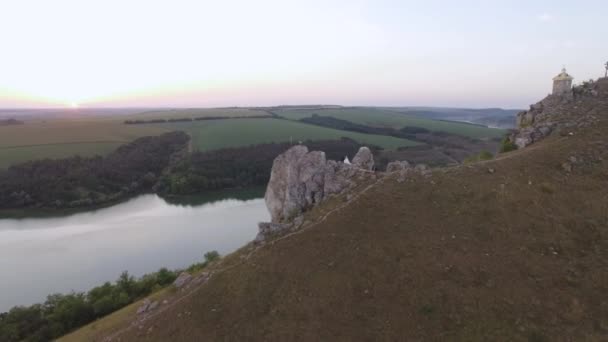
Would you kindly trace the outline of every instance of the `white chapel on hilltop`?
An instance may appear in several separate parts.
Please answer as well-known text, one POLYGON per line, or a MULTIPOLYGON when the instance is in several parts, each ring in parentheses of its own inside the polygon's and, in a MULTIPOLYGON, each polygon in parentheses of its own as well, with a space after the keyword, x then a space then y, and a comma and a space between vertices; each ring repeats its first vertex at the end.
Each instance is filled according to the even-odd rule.
POLYGON ((559 95, 569 93, 572 89, 572 82, 574 78, 568 74, 565 68, 563 68, 561 73, 553 78, 553 86, 552 95, 559 95))

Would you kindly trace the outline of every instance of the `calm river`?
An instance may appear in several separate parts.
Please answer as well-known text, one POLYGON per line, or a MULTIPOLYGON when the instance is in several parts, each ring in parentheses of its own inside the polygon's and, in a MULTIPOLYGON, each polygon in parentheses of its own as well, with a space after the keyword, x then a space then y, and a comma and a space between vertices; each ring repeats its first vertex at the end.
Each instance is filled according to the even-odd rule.
POLYGON ((222 255, 230 253, 253 239, 257 232, 257 222, 270 220, 263 199, 235 199, 225 194, 215 198, 199 199, 181 204, 171 204, 155 195, 143 195, 112 207, 55 218, 0 219, 0 312, 6 311, 15 305, 27 305, 45 300, 47 294, 75 291, 86 291, 107 281, 115 281, 124 269, 136 276, 155 271, 162 267, 171 269, 182 268, 203 260, 203 253, 216 249, 222 255))

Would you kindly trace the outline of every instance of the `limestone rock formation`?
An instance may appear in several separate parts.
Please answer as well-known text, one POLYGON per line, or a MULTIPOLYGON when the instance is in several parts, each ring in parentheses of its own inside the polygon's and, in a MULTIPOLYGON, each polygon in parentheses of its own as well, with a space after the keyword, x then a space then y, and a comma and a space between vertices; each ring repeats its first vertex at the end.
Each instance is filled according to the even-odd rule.
POLYGON ((177 289, 181 288, 188 283, 189 283, 192 278, 192 276, 188 273, 186 272, 182 272, 175 280, 173 284, 177 289))
POLYGON ((326 160, 325 153, 320 151, 309 152, 307 146, 299 145, 291 148, 277 157, 274 161, 265 196, 265 201, 272 218, 272 223, 283 223, 288 222, 313 206, 321 202, 330 195, 339 193, 356 184, 353 179, 355 175, 373 169, 373 156, 367 147, 361 147, 351 165, 331 160, 326 160))
POLYGON ((594 111, 597 110, 593 104, 605 97, 608 86, 608 79, 599 79, 601 80, 585 82, 581 85, 574 87, 571 92, 560 94, 550 95, 541 101, 531 106, 529 110, 518 113, 516 120, 517 129, 507 138, 519 148, 523 148, 540 140, 548 136, 554 132, 573 127, 581 127, 591 125, 594 121, 594 111))
POLYGON ((373 169, 374 163, 373 155, 368 147, 361 147, 358 152, 355 156, 352 161, 352 165, 358 168, 371 171, 373 169))
POLYGON ((386 168, 386 172, 390 173, 399 171, 411 168, 411 165, 406 161, 395 161, 388 163, 388 164, 386 168))

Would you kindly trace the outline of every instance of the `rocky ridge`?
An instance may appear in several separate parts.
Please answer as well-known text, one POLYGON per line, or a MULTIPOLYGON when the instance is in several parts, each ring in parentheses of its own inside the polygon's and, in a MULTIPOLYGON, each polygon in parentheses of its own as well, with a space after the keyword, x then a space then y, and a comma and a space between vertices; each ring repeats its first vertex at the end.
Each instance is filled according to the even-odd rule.
POLYGON ((569 134, 571 129, 587 127, 596 122, 600 108, 599 104, 604 103, 608 96, 608 78, 602 78, 596 81, 591 80, 573 88, 572 92, 559 95, 550 95, 539 102, 530 106, 529 110, 518 113, 516 120, 516 129, 507 139, 519 148, 523 148, 541 140, 553 133, 569 134))
MULTIPOLYGON (((259 232, 254 242, 263 243, 270 237, 299 229, 304 223, 303 213, 333 196, 350 191, 358 185, 367 180, 376 180, 385 173, 375 173, 374 168, 374 157, 369 147, 361 147, 350 163, 346 163, 326 159, 324 151, 309 151, 307 147, 302 145, 296 145, 277 157, 274 161, 265 196, 265 201, 271 216, 271 222, 262 222, 258 224, 259 232)), ((403 182, 408 175, 417 174, 428 175, 431 171, 426 165, 420 164, 414 167, 406 161, 395 161, 388 164, 386 173, 399 173, 398 181, 403 182)), ((353 197, 347 194, 346 201, 353 197)))

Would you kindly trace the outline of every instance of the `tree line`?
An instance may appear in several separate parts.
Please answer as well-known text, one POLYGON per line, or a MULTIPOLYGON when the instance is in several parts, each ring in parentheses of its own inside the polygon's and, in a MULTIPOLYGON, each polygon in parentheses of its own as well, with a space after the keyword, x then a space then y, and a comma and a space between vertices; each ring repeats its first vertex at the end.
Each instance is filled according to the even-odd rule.
MULTIPOLYGON (((172 271, 162 267, 159 271, 144 275, 137 279, 125 270, 114 283, 107 282, 86 292, 75 292, 68 294, 52 294, 48 296, 45 302, 28 306, 17 306, 4 313, 0 313, 0 341, 26 341, 35 342, 49 341, 62 336, 76 329, 118 310, 163 288, 173 283, 181 271, 177 270, 172 271)), ((194 264, 187 269, 191 272, 201 270, 220 257, 217 250, 205 253, 203 262, 194 264)))
POLYGON ((61 159, 47 159, 31 161, 10 167, 6 170, 0 172, 0 208, 20 208, 24 207, 45 208, 60 208, 89 206, 112 202, 142 192, 151 190, 163 171, 169 164, 176 153, 185 150, 189 139, 188 135, 182 132, 172 132, 157 136, 140 138, 119 148, 105 157, 98 156, 86 158, 78 156, 61 159))
MULTIPOLYGON (((244 187, 260 185, 264 186, 268 183, 273 162, 276 157, 291 147, 290 143, 269 143, 236 148, 231 148, 202 152, 194 152, 172 167, 170 172, 166 173, 160 180, 158 189, 161 194, 170 195, 183 195, 199 193, 204 191, 238 187, 244 187)), ((303 143, 311 150, 320 150, 325 152, 328 159, 341 160, 346 156, 352 158, 361 146, 358 142, 347 138, 337 140, 307 141, 303 143)), ((379 148, 371 146, 374 151, 379 148)))
POLYGON ((124 124, 149 124, 166 123, 183 122, 204 121, 217 120, 240 119, 260 119, 271 118, 271 115, 252 115, 250 116, 210 116, 190 118, 182 118, 160 119, 150 119, 146 120, 142 119, 126 120, 125 119, 124 124))

